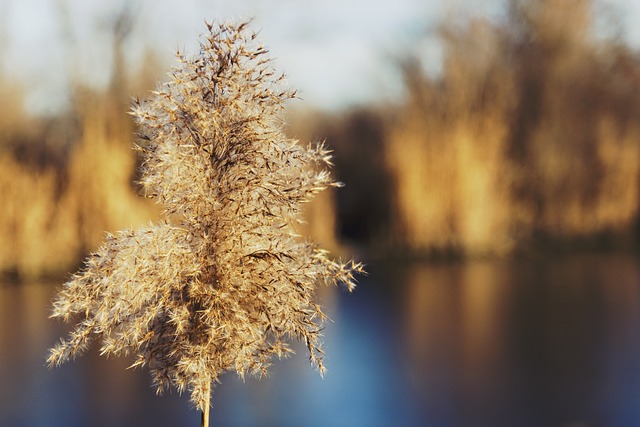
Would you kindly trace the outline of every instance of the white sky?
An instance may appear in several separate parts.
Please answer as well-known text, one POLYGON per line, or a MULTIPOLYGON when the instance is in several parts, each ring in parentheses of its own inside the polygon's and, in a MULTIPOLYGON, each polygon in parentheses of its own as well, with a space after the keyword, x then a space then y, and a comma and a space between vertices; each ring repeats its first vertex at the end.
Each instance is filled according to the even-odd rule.
MULTIPOLYGON (((100 85, 108 79, 110 62, 107 25, 114 12, 128 3, 135 13, 134 30, 127 45, 127 52, 133 60, 141 58, 144 48, 150 47, 169 60, 176 48, 193 48, 204 27, 204 20, 254 17, 256 28, 261 29, 261 40, 269 48, 279 68, 286 73, 292 86, 299 90, 305 104, 327 108, 333 108, 394 97, 401 90, 395 60, 418 48, 436 70, 441 56, 436 39, 426 37, 438 22, 454 13, 496 15, 500 13, 500 0, 181 0, 0 0, 0 64, 8 78, 17 78, 28 86, 28 109, 38 112, 51 112, 65 105, 66 89, 70 79, 80 76, 91 84, 100 85)), ((606 0, 619 10, 629 36, 634 42, 640 40, 640 0, 606 0)), ((158 70, 159 79, 166 70, 158 70)))

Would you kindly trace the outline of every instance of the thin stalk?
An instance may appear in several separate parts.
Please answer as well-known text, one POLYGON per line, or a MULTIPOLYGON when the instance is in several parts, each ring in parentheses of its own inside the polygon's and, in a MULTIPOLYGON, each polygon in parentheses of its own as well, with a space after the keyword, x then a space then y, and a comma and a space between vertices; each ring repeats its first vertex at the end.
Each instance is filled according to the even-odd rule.
POLYGON ((202 412, 201 423, 201 427, 209 427, 209 421, 210 403, 210 399, 211 389, 210 384, 207 389, 207 400, 202 412))

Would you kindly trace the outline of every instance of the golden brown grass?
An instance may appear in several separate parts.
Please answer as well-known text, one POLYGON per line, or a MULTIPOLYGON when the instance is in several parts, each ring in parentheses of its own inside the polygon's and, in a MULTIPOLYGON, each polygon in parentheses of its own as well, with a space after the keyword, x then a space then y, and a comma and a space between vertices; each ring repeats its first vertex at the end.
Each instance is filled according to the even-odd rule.
POLYGON ((80 100, 73 116, 78 124, 77 128, 69 128, 65 125, 49 124, 43 119, 31 123, 7 125, 0 155, 0 194, 4 203, 0 215, 0 230, 4 242, 0 250, 0 272, 13 271, 18 278, 26 280, 48 274, 59 274, 72 266, 103 239, 105 230, 111 231, 144 223, 154 216, 154 207, 136 196, 131 183, 135 159, 130 148, 130 141, 133 127, 126 116, 115 114, 109 97, 93 93, 85 102, 80 100), (69 133, 73 134, 74 142, 68 141, 69 133), (62 154, 69 144, 68 155, 62 154))
POLYGON ((442 77, 429 78, 414 63, 408 62, 405 69, 409 98, 388 127, 386 156, 394 185, 394 220, 390 225, 396 243, 418 250, 452 251, 463 254, 508 253, 538 241, 566 242, 604 237, 634 239, 632 233, 639 214, 640 147, 640 126, 635 118, 640 114, 640 62, 631 50, 615 40, 604 40, 595 36, 593 2, 586 0, 552 0, 537 2, 510 1, 510 19, 497 24, 478 19, 463 27, 444 26, 442 33, 446 48, 446 58, 442 77), (571 10, 572 20, 566 20, 562 11, 571 10))
MULTIPOLYGON (((128 31, 123 23, 128 17, 126 10, 114 21, 112 55, 114 62, 110 83, 105 90, 92 90, 75 80, 67 96, 71 99, 70 108, 50 117, 34 117, 22 108, 25 97, 20 84, 0 75, 0 150, 0 198, 3 202, 0 211, 0 232, 2 243, 0 250, 0 278, 8 276, 24 281, 47 275, 58 276, 74 266, 103 239, 105 232, 142 224, 154 216, 154 206, 135 196, 136 191, 131 183, 135 160, 130 145, 133 124, 125 112, 129 101, 122 99, 126 88, 148 87, 149 75, 148 68, 136 75, 128 71, 123 62, 123 41, 128 31)), ((155 63, 152 57, 146 57, 145 65, 155 63)))
POLYGON ((140 126, 140 146, 144 159, 141 181, 148 196, 156 199, 163 209, 164 219, 151 225, 110 235, 100 249, 88 258, 85 268, 65 284, 54 305, 53 317, 80 321, 71 334, 52 349, 48 361, 54 366, 81 354, 94 339, 100 339, 101 354, 135 355, 133 366, 148 366, 159 393, 173 386, 180 391, 188 390, 195 405, 208 414, 211 387, 226 370, 244 374, 265 375, 273 356, 283 357, 291 351, 287 342, 291 337, 305 342, 311 362, 324 372, 320 333, 325 314, 313 298, 317 286, 343 283, 350 291, 354 286, 354 274, 363 271, 361 266, 353 262, 343 263, 332 260, 325 251, 300 237, 296 231, 303 205, 328 187, 337 186, 326 170, 331 158, 322 144, 304 147, 283 134, 280 115, 285 102, 295 96, 277 73, 247 23, 207 25, 209 30, 201 39, 200 51, 191 57, 178 54, 179 64, 172 70, 170 80, 158 88, 151 99, 137 103, 132 112, 140 126))
MULTIPOLYGON (((504 254, 550 243, 552 247, 570 242, 637 244, 639 205, 640 72, 639 54, 617 40, 596 38, 593 21, 595 0, 511 0, 508 19, 498 23, 477 19, 466 25, 443 25, 441 33, 446 47, 442 76, 430 77, 409 60, 404 67, 408 96, 395 107, 367 106, 358 111, 287 116, 298 124, 288 130, 304 141, 322 136, 336 152, 336 176, 350 185, 337 193, 330 189, 305 206, 306 224, 296 228, 333 250, 347 240, 385 251, 402 247, 410 250, 465 254, 504 254), (562 14, 571 11, 571 21, 562 14)), ((17 107, 22 103, 20 88, 0 79, 0 102, 4 111, 0 121, 0 197, 4 204, 0 211, 0 272, 12 272, 22 279, 69 270, 102 240, 105 232, 144 224, 157 213, 135 196, 137 190, 129 183, 136 162, 129 147, 134 126, 123 113, 122 91, 139 92, 142 85, 123 84, 126 67, 121 67, 119 79, 104 94, 74 90, 74 110, 50 122, 33 119, 17 107), (53 153, 54 160, 39 161, 53 153), (25 147, 31 161, 21 154, 25 147)))

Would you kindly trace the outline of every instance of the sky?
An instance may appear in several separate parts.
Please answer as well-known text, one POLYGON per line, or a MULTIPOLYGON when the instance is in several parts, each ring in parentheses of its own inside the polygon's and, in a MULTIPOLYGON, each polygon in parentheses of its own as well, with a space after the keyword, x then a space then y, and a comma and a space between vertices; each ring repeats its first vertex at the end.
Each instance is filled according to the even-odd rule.
MULTIPOLYGON (((27 109, 37 113, 54 113, 67 105, 69 81, 79 78, 89 85, 99 87, 109 80, 110 60, 108 26, 116 12, 124 7, 131 8, 134 18, 133 29, 125 47, 131 68, 144 65, 144 49, 152 49, 168 66, 176 49, 194 50, 198 35, 204 31, 204 21, 252 18, 261 40, 269 48, 277 67, 286 74, 291 85, 298 90, 304 102, 317 107, 331 109, 390 99, 398 96, 402 89, 397 60, 418 52, 428 67, 437 72, 443 54, 434 30, 438 23, 455 16, 479 14, 497 20, 502 12, 500 0, 159 0, 0 0, 0 65, 4 78, 21 82, 27 87, 27 109)), ((640 14, 640 0, 605 0, 621 19, 628 38, 640 46, 640 14)), ((157 70, 159 80, 168 69, 157 70)))

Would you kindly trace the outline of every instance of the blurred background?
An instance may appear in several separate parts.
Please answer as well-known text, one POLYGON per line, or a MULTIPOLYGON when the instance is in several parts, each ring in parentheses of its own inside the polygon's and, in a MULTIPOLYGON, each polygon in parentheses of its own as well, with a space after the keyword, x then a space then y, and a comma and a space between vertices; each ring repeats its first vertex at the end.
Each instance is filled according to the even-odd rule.
POLYGON ((329 374, 320 380, 303 353, 276 364, 270 379, 245 383, 228 374, 213 394, 212 426, 563 426, 640 426, 640 89, 640 2, 633 0, 396 0, 391 2, 356 0, 247 0, 235 1, 179 0, 0 0, 0 334, 0 426, 80 426, 197 425, 199 416, 184 396, 155 397, 146 371, 125 371, 130 361, 100 358, 94 350, 74 363, 49 372, 44 365, 46 351, 67 328, 47 319, 52 293, 110 231, 142 225, 158 217, 157 207, 139 196, 133 125, 128 114, 132 97, 144 98, 169 73, 176 49, 193 51, 207 19, 253 18, 261 38, 302 99, 288 104, 287 133, 303 142, 325 140, 335 155, 334 175, 347 186, 318 198, 308 207, 306 233, 339 256, 355 256, 369 267, 354 296, 338 290, 323 290, 319 295, 335 322, 326 326, 325 335, 329 374))

